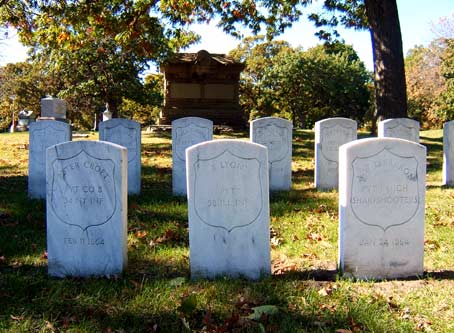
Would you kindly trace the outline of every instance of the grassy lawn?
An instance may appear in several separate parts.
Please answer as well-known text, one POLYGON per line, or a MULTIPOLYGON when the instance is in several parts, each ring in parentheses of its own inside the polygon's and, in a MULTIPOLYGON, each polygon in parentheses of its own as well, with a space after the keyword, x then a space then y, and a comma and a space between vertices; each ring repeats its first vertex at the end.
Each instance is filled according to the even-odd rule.
MULTIPOLYGON (((313 187, 314 158, 313 153, 314 135, 312 131, 296 130, 293 142, 293 187, 291 192, 271 194, 272 277, 255 282, 240 279, 190 280, 188 239, 187 204, 184 198, 173 197, 171 193, 171 146, 170 133, 142 133, 142 195, 128 198, 128 268, 122 276, 113 278, 57 279, 47 277, 45 209, 44 201, 27 199, 28 133, 0 133, 0 332, 338 332, 454 332, 454 189, 441 187, 442 149, 442 130, 421 131, 422 142, 428 149, 425 242, 425 276, 418 280, 408 280, 369 282, 344 279, 336 272, 338 211, 337 192, 316 192, 313 187)), ((247 138, 247 134, 234 132, 215 137, 247 138)), ((88 139, 97 139, 97 134, 91 133, 88 139)))

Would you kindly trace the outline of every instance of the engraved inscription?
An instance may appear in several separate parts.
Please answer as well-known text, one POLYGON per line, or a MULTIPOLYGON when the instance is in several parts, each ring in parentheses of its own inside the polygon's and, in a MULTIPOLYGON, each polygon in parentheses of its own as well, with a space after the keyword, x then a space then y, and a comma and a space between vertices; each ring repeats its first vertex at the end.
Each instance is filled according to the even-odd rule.
POLYGON ((47 127, 39 129, 34 130, 32 139, 30 141, 30 157, 38 166, 39 164, 44 171, 45 169, 45 157, 46 149, 54 144, 59 142, 63 142, 67 140, 67 136, 65 134, 66 131, 54 129, 52 126, 47 126, 47 127))
POLYGON ((176 143, 175 150, 177 158, 181 160, 181 161, 185 161, 185 149, 193 145, 206 141, 210 139, 210 129, 205 127, 201 127, 192 123, 185 127, 180 127, 176 128, 176 143))
POLYGON ((289 138, 290 133, 288 127, 280 127, 274 124, 268 124, 261 127, 254 128, 255 133, 255 137, 254 141, 267 147, 268 149, 268 158, 270 163, 278 162, 284 159, 288 154, 290 148, 288 142, 290 141, 289 138))
POLYGON ((331 162, 338 162, 338 158, 339 146, 343 144, 351 141, 355 139, 355 129, 350 127, 344 127, 337 124, 330 127, 326 126, 322 126, 320 136, 321 134, 320 140, 321 152, 325 159, 331 162))
POLYGON ((60 221, 66 224, 76 226, 86 231, 89 227, 102 225, 108 222, 114 214, 116 209, 116 190, 113 178, 114 172, 114 164, 112 160, 95 158, 84 151, 68 159, 56 159, 52 165, 51 206, 53 211, 60 221))
POLYGON ((352 163, 353 174, 352 181, 352 190, 350 200, 351 207, 353 213, 359 221, 367 225, 376 226, 385 231, 389 228, 407 223, 413 218, 419 208, 418 178, 417 169, 417 160, 413 157, 406 157, 397 155, 386 149, 374 155, 366 157, 357 157, 352 163))
POLYGON ((384 238, 372 238, 368 239, 361 239, 359 242, 359 246, 362 247, 366 247, 373 248, 377 247, 386 248, 398 248, 409 247, 411 244, 409 239, 395 238, 390 239, 384 238))
POLYGON ((396 126, 391 128, 388 128, 388 136, 406 139, 409 140, 414 140, 416 136, 416 129, 413 127, 408 127, 400 124, 396 126))
POLYGON ((254 158, 244 158, 236 155, 227 150, 221 154, 211 159, 200 159, 194 163, 195 172, 194 205, 197 216, 206 224, 213 227, 225 229, 229 232, 236 228, 243 227, 253 223, 259 217, 263 207, 263 196, 260 178, 260 172, 261 166, 259 161, 254 158), (216 179, 224 180, 217 183, 216 179))
POLYGON ((139 137, 135 128, 127 127, 123 125, 119 125, 114 127, 109 128, 105 128, 105 140, 114 143, 121 145, 127 148, 128 152, 128 163, 135 160, 138 156, 139 150, 138 146, 139 144, 137 138, 139 137))

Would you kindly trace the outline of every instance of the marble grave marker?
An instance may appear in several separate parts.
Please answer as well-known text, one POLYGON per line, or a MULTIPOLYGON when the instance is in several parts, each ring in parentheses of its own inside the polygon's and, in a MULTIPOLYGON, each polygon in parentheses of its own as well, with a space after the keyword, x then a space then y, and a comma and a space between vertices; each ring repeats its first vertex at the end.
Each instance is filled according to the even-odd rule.
POLYGON ((418 121, 412 119, 406 118, 395 118, 384 120, 379 122, 378 127, 378 137, 391 137, 404 139, 419 143, 419 135, 420 125, 418 121))
POLYGON ((338 165, 339 161, 338 155, 340 146, 344 144, 357 139, 357 125, 356 121, 346 118, 337 117, 339 118, 329 118, 315 122, 315 172, 314 179, 315 187, 320 190, 329 190, 338 188, 339 169, 338 165))
POLYGON ((76 277, 99 276, 120 274, 127 264, 127 148, 109 142, 99 141, 77 141, 59 144, 48 148, 47 153, 47 229, 48 274, 52 276, 59 277, 71 276, 76 277))
POLYGON ((211 278, 222 275, 234 277, 241 276, 256 280, 263 275, 270 275, 269 194, 267 148, 254 143, 237 140, 216 140, 195 145, 186 150, 186 161, 187 165, 190 262, 191 276, 195 279, 202 277, 211 278))
POLYGON ((42 117, 49 118, 62 119, 66 119, 66 104, 65 100, 60 99, 51 97, 48 97, 41 99, 41 112, 40 116, 42 117))
POLYGON ((443 123, 443 160, 442 181, 443 185, 450 186, 450 187, 454 186, 454 120, 443 123))
POLYGON ((104 121, 99 123, 99 140, 111 142, 126 147, 128 151, 128 194, 140 194, 141 186, 141 128, 139 123, 133 120, 115 118, 110 120, 104 121))
POLYGON ((339 192, 339 267, 346 276, 353 276, 360 279, 391 279, 423 275, 425 200, 426 155, 426 148, 419 144, 396 138, 372 138, 351 142, 340 147, 339 171, 340 175, 339 192))
POLYGON ((250 135, 251 141, 266 146, 268 149, 269 173, 269 186, 270 190, 290 190, 291 186, 292 168, 292 130, 293 126, 291 122, 285 119, 273 117, 266 117, 254 120, 250 124, 250 135))
POLYGON ((212 140, 213 136, 213 122, 207 119, 196 117, 187 117, 177 119, 172 122, 172 186, 174 195, 187 195, 186 174, 186 159, 185 152, 186 148, 199 143, 212 140))
POLYGON ((64 142, 71 141, 72 138, 70 125, 65 122, 53 120, 42 120, 44 121, 32 122, 29 126, 29 150, 28 173, 28 196, 31 198, 42 199, 46 198, 46 149, 51 146, 64 142))

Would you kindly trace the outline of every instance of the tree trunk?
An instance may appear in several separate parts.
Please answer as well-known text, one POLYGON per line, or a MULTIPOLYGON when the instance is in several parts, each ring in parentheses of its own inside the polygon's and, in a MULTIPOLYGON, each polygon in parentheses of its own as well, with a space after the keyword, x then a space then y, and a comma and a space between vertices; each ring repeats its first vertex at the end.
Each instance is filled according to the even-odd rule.
POLYGON ((407 104, 406 85, 401 33, 396 0, 365 0, 366 13, 370 28, 371 33, 374 61, 376 116, 379 121, 388 118, 396 118, 407 117, 407 104))

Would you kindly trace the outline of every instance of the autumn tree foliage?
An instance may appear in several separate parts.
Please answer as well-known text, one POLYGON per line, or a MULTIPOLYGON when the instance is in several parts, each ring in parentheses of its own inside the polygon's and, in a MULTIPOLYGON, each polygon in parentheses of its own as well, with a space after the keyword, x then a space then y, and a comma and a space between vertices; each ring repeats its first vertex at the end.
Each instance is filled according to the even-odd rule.
MULTIPOLYGON (((22 42, 32 47, 32 55, 36 58, 46 55, 49 59, 49 70, 62 77, 68 89, 97 94, 96 99, 109 104, 115 115, 119 102, 119 96, 127 96, 135 88, 137 75, 149 61, 157 61, 197 40, 197 36, 190 31, 190 24, 196 22, 208 22, 216 18, 226 33, 241 36, 240 28, 246 27, 255 34, 265 29, 268 40, 278 35, 308 12, 305 7, 313 0, 246 0, 242 1, 220 0, 164 0, 160 1, 146 0, 4 0, 0 9, 0 23, 7 22, 18 28, 22 42)), ((375 83, 377 114, 379 118, 401 117, 407 115, 405 81, 401 39, 396 0, 324 0, 324 8, 334 15, 327 19, 316 15, 309 15, 319 27, 343 25, 354 28, 370 29, 374 53, 375 83)), ((319 36, 329 38, 329 33, 321 29, 319 36)))
POLYGON ((419 120, 424 127, 441 127, 444 122, 454 119, 454 15, 450 17, 442 17, 436 25, 434 29, 434 33, 436 37, 428 46, 416 46, 409 51, 405 59, 409 110, 409 114, 414 118, 419 120))
POLYGON ((303 128, 312 128, 317 120, 329 117, 349 117, 357 120, 362 123, 365 115, 370 107, 370 92, 368 88, 371 78, 365 67, 351 46, 335 42, 312 48, 306 51, 299 48, 293 49, 286 42, 278 41, 265 42, 263 37, 246 38, 230 55, 237 59, 245 62, 247 66, 241 77, 240 91, 241 95, 240 100, 244 109, 250 110, 250 119, 266 116, 279 116, 293 120, 294 124, 303 128))

